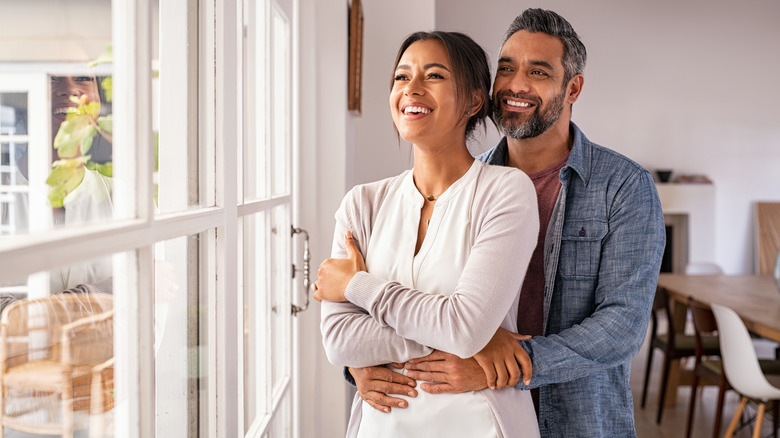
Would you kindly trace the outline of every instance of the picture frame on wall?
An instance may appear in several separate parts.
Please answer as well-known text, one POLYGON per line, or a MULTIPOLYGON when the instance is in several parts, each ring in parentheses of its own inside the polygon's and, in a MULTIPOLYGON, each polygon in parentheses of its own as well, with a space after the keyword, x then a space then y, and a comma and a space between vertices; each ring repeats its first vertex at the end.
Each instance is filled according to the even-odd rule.
POLYGON ((363 37, 364 18, 360 0, 352 0, 348 11, 349 17, 348 22, 349 30, 348 37, 349 43, 348 64, 348 109, 351 111, 361 112, 362 65, 363 37))

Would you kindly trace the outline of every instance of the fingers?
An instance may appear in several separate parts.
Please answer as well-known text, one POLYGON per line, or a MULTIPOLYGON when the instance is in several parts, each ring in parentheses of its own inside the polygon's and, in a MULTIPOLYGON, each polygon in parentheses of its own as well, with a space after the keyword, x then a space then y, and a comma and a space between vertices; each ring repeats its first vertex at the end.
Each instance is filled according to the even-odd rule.
POLYGON ((345 241, 345 246, 347 253, 347 258, 352 259, 356 258, 358 251, 354 239, 350 230, 347 230, 344 237, 345 241))
POLYGON ((452 385, 445 383, 422 383, 420 386, 421 389, 426 392, 431 394, 454 393, 458 392, 456 388, 452 385))
POLYGON ((408 407, 408 402, 401 398, 389 396, 388 394, 405 395, 411 397, 417 397, 416 383, 413 379, 383 367, 367 367, 365 368, 349 368, 349 372, 354 378, 360 397, 372 407, 382 412, 390 412, 393 407, 404 408, 408 407))
POLYGON ((475 358, 485 374, 487 386, 491 389, 496 389, 496 379, 497 377, 495 368, 492 361, 486 359, 482 356, 478 355, 473 358, 475 358))
POLYGON ((313 297, 316 301, 321 303, 323 300, 323 298, 319 291, 317 283, 315 282, 313 285, 313 291, 314 289, 313 297))
POLYGON ((407 365, 412 364, 420 364, 425 362, 434 361, 441 361, 446 360, 449 356, 453 356, 448 353, 443 352, 436 349, 434 352, 426 356, 418 358, 412 359, 406 362, 407 365))
POLYGON ((506 362, 506 369, 509 373, 507 384, 508 387, 514 387, 520 380, 521 376, 521 372, 520 367, 515 359, 506 362))
POLYGON ((424 371, 419 371, 407 370, 407 377, 417 380, 429 382, 437 382, 442 383, 448 381, 448 374, 440 372, 424 371))
POLYGON ((524 335, 511 332, 508 332, 514 339, 520 341, 529 340, 533 337, 530 335, 524 335))
POLYGON ((366 394, 361 393, 360 395, 362 399, 375 409, 382 412, 387 413, 391 412, 392 407, 400 408, 404 408, 408 407, 408 403, 402 399, 388 396, 384 394, 376 392, 370 392, 366 394))
POLYGON ((519 364, 522 371, 523 381, 524 385, 530 385, 531 380, 533 371, 533 368, 531 359, 527 352, 521 346, 515 350, 515 356, 516 360, 519 364))

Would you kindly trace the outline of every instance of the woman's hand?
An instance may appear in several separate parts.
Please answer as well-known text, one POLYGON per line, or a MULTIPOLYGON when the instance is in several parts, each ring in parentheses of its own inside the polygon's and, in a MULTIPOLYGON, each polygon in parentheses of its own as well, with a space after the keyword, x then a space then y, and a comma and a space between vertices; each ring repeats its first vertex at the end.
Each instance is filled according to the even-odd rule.
POLYGON ((473 357, 479 363, 486 375, 488 388, 498 389, 515 386, 520 380, 522 367, 522 375, 527 386, 530 382, 532 373, 532 363, 527 353, 517 341, 530 339, 531 336, 516 334, 500 327, 485 347, 473 357))
POLYGON ((344 295, 347 285, 357 272, 366 271, 364 260, 362 255, 358 249, 350 230, 345 233, 345 246, 348 258, 344 259, 335 259, 331 258, 326 260, 320 265, 317 275, 317 280, 314 285, 315 292, 313 296, 319 302, 323 301, 344 302, 348 301, 344 295))

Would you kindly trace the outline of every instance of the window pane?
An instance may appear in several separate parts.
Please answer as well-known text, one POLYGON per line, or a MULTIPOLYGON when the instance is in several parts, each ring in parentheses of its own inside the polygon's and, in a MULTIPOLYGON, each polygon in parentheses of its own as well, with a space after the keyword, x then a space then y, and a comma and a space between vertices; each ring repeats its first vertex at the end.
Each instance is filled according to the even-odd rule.
POLYGON ((81 225, 114 219, 112 192, 114 164, 112 145, 112 55, 111 2, 48 2, 44 8, 38 2, 8 1, 0 17, 0 100, 0 140, 9 159, 1 171, 7 177, 0 189, 3 219, 1 235, 20 234, 46 231, 55 227, 81 225))
POLYGON ((27 175, 27 164, 25 159, 28 143, 19 141, 0 141, 0 235, 10 235, 26 233, 28 229, 28 215, 29 189, 27 175))
POLYGON ((155 248, 155 364, 157 436, 206 436, 208 420, 206 408, 207 402, 207 333, 206 329, 207 313, 205 291, 200 286, 201 239, 196 235, 182 237, 158 243, 155 248))
POLYGON ((268 348, 267 313, 270 307, 268 297, 268 233, 269 227, 266 213, 263 212, 243 219, 243 248, 239 260, 243 259, 241 276, 243 285, 244 315, 244 424, 246 434, 255 422, 267 411, 270 392, 267 384, 268 356, 266 352, 268 348))
POLYGON ((267 91, 269 86, 270 65, 267 59, 265 23, 267 6, 265 2, 244 2, 244 63, 243 106, 244 110, 243 129, 244 144, 243 157, 244 186, 243 191, 245 200, 263 199, 268 197, 268 167, 270 150, 267 146, 269 130, 270 104, 267 91))
POLYGON ((183 211, 203 205, 206 178, 200 178, 207 154, 200 150, 200 143, 197 128, 198 117, 197 32, 197 14, 188 13, 188 8, 195 8, 198 2, 162 2, 154 0, 152 4, 156 20, 161 24, 153 37, 154 57, 152 61, 153 73, 153 125, 155 142, 154 151, 155 166, 154 173, 156 206, 159 213, 183 211))
POLYGON ((273 61, 272 65, 273 71, 272 75, 273 105, 273 146, 272 150, 274 165, 272 169, 273 175, 273 195, 283 195, 290 193, 290 178, 289 171, 292 146, 291 139, 291 113, 290 103, 292 99, 290 84, 291 69, 290 46, 290 31, 288 21, 280 10, 275 5, 273 9, 272 33, 273 61))
POLYGON ((292 325, 291 306, 291 262, 292 258, 290 250, 291 234, 290 214, 288 205, 281 205, 273 209, 271 214, 270 253, 270 264, 271 276, 269 280, 271 307, 271 356, 272 364, 271 385, 273 392, 284 390, 285 378, 290 377, 291 363, 291 329, 292 325))
POLYGON ((0 304, 2 311, 2 327, 0 341, 4 347, 0 375, 3 398, 3 419, 8 436, 28 436, 19 431, 46 431, 57 436, 72 435, 75 430, 78 436, 105 436, 116 435, 113 430, 114 400, 122 400, 126 394, 115 393, 114 365, 114 352, 124 337, 114 337, 114 293, 111 256, 39 273, 14 281, 26 287, 13 290, 4 287, 0 304), (49 285, 60 288, 47 293, 49 285))

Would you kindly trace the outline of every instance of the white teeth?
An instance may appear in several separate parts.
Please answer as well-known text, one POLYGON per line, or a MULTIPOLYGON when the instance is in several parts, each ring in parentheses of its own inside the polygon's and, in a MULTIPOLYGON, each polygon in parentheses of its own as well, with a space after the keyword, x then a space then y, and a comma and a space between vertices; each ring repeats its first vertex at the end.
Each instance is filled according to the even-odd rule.
POLYGON ((403 109, 404 114, 415 113, 430 114, 431 110, 426 108, 415 106, 409 106, 403 109))
POLYGON ((61 108, 57 108, 54 110, 54 114, 63 114, 76 113, 77 111, 78 110, 74 107, 59 107, 61 108))
POLYGON ((532 105, 531 104, 524 102, 519 102, 508 100, 506 100, 507 105, 511 106, 520 107, 529 107, 532 105))

